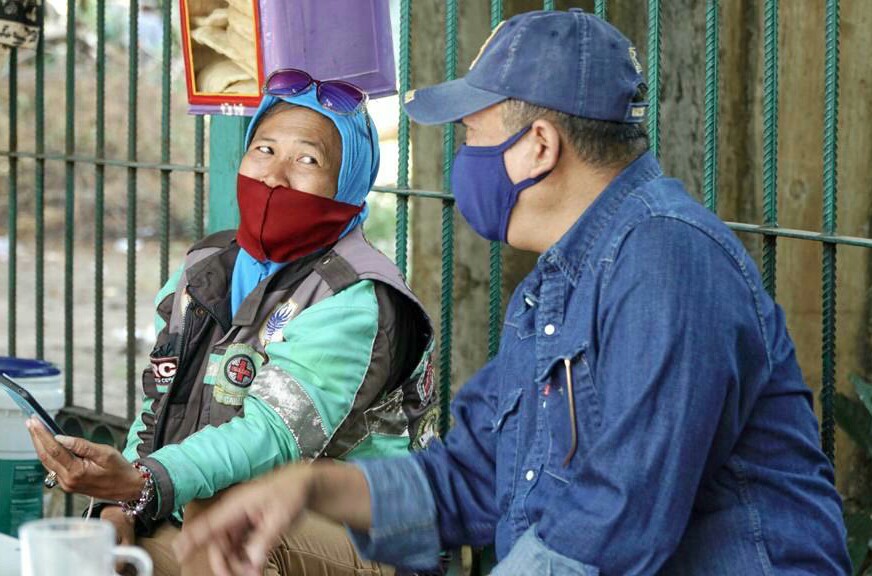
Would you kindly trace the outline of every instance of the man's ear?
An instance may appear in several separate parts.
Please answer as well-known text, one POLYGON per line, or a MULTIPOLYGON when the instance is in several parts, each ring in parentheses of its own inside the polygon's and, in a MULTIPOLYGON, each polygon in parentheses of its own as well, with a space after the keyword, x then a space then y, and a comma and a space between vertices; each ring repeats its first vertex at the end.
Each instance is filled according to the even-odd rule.
POLYGON ((559 131, 550 120, 539 118, 532 123, 530 131, 534 147, 529 177, 534 178, 554 169, 560 158, 562 144, 559 131))

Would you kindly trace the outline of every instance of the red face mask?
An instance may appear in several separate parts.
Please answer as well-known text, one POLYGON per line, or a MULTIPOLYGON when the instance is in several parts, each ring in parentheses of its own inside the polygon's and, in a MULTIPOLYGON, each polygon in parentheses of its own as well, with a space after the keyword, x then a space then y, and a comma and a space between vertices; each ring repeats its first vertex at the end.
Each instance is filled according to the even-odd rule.
POLYGON ((362 206, 356 206, 281 186, 272 188, 259 181, 239 174, 237 182, 237 199, 240 211, 241 221, 236 235, 237 241, 251 256, 260 261, 287 262, 309 254, 337 241, 352 218, 362 210, 362 206))

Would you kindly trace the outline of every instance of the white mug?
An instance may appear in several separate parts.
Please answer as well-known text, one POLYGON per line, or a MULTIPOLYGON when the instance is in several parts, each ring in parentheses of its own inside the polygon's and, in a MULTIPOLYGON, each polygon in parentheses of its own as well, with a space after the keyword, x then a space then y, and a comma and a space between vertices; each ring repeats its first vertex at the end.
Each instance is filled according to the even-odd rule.
POLYGON ((54 518, 29 522, 20 527, 22 576, 59 576, 71 574, 104 575, 113 575, 115 563, 119 561, 129 562, 136 567, 138 576, 152 576, 152 561, 144 550, 131 546, 115 546, 115 529, 111 523, 99 520, 72 518, 54 518))

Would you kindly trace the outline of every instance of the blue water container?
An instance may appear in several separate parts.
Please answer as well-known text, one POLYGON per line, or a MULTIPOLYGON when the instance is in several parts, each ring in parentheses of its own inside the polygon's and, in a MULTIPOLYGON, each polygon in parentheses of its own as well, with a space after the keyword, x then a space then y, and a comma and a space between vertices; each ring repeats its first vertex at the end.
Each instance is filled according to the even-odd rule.
MULTIPOLYGON (((22 523, 43 517, 43 495, 42 484, 45 472, 35 452, 25 425, 26 416, 4 390, 0 392, 0 532, 17 537, 18 528, 22 523)), ((64 393, 61 371, 51 363, 39 360, 8 357, 0 357, 0 371, 24 387, 50 414, 54 415, 64 406, 64 393)))

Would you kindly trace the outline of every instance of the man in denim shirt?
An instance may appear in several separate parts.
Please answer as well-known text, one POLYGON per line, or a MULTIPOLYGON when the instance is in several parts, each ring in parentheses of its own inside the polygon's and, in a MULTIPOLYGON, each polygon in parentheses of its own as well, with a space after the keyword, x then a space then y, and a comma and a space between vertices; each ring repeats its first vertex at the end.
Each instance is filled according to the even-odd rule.
POLYGON ((203 522, 191 526, 181 551, 212 541, 216 566, 256 565, 275 534, 307 508, 348 524, 362 553, 376 560, 418 570, 433 569, 442 549, 495 542, 499 563, 492 574, 842 575, 850 572, 840 505, 830 464, 820 449, 811 395, 802 378, 781 310, 766 293, 752 259, 725 225, 688 195, 680 182, 663 177, 656 158, 647 150, 645 88, 635 50, 616 28, 574 9, 569 12, 532 12, 512 18, 494 32, 465 78, 406 94, 406 109, 419 123, 436 124, 463 119, 468 135, 454 165, 453 188, 459 210, 481 236, 542 253, 536 267, 518 287, 508 307, 499 354, 464 386, 453 402, 454 426, 443 442, 409 458, 287 468, 267 481, 243 487, 203 522), (275 494, 288 494, 277 506, 275 494))

